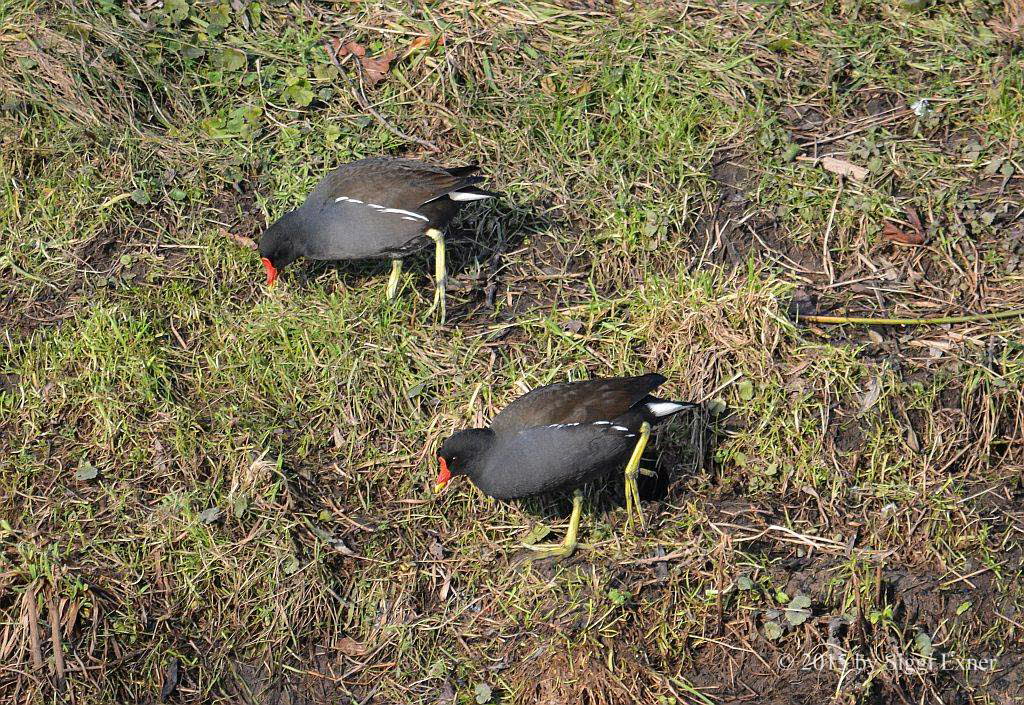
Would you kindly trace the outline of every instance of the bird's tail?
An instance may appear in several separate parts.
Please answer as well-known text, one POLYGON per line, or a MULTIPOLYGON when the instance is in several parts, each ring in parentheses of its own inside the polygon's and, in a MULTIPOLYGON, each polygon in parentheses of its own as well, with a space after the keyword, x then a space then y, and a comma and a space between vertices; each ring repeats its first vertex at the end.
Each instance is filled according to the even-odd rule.
POLYGON ((485 199, 499 196, 500 194, 482 189, 472 185, 467 185, 458 188, 452 191, 447 194, 450 199, 454 201, 472 201, 485 199))
POLYGON ((646 410, 657 419, 664 419, 687 409, 700 408, 700 404, 692 402, 665 400, 654 397, 649 397, 644 403, 646 410))

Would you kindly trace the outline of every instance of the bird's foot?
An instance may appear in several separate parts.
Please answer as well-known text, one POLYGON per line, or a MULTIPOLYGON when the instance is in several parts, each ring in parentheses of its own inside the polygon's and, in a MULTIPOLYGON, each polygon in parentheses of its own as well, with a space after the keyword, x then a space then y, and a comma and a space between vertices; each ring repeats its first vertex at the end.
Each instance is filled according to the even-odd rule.
POLYGON ((645 528, 645 521, 641 505, 636 478, 641 471, 639 465, 643 453, 651 433, 651 425, 645 421, 640 427, 640 437, 629 460, 625 469, 625 493, 627 517, 627 527, 632 529, 634 514, 636 517, 638 525, 641 529, 645 528))
POLYGON ((542 545, 530 545, 526 546, 534 555, 525 557, 525 561, 553 558, 567 558, 574 553, 578 545, 578 531, 582 509, 583 495, 581 491, 576 489, 573 496, 573 508, 565 538, 560 544, 542 545))
POLYGON ((576 541, 570 543, 563 541, 562 543, 546 545, 528 545, 524 547, 533 554, 525 556, 523 560, 527 562, 531 562, 536 560, 555 559, 562 559, 567 558, 574 553, 578 545, 576 541))
POLYGON ((440 323, 444 323, 446 319, 446 302, 445 298, 446 278, 442 278, 436 285, 434 293, 433 302, 428 312, 428 316, 434 313, 435 310, 439 310, 440 323))
POLYGON ((645 528, 645 519, 641 505, 636 478, 639 473, 637 468, 631 471, 627 470, 625 474, 625 491, 627 518, 626 521, 628 528, 633 529, 634 515, 638 526, 641 530, 645 528))

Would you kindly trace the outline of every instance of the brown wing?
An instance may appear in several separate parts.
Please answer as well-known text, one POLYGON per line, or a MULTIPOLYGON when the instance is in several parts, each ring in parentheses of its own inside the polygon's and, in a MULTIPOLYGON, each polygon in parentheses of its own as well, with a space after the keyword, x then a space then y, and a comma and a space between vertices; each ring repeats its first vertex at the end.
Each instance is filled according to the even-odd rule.
POLYGON ((379 158, 361 160, 340 166, 325 176, 309 195, 305 204, 315 209, 342 196, 368 203, 377 203, 389 208, 397 208, 414 211, 425 203, 458 189, 482 181, 481 177, 468 175, 477 168, 467 167, 447 169, 415 160, 379 158))
POLYGON ((554 424, 583 423, 616 419, 646 397, 667 379, 656 372, 637 377, 602 379, 548 385, 531 391, 513 402, 499 413, 492 421, 491 428, 496 432, 514 432, 530 427, 554 424))

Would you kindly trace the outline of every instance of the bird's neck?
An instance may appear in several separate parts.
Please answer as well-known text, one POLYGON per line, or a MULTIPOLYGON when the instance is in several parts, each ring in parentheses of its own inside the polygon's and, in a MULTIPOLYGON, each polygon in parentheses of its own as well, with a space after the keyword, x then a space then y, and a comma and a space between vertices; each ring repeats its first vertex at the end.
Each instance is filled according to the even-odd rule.
POLYGON ((307 218, 302 207, 288 213, 282 217, 283 224, 286 226, 289 237, 297 254, 302 255, 306 255, 306 251, 309 239, 313 231, 309 230, 307 218))

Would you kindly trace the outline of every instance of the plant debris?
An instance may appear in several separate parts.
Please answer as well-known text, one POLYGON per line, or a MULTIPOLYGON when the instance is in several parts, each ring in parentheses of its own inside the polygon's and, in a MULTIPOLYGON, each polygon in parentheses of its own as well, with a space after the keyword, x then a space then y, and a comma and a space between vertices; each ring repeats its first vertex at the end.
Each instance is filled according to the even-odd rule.
POLYGON ((808 161, 817 163, 824 169, 831 173, 850 178, 856 181, 862 181, 866 179, 870 172, 867 168, 856 165, 848 161, 833 157, 828 156, 817 158, 813 157, 797 156, 797 161, 808 161))
POLYGON ((395 51, 388 51, 374 57, 368 55, 365 47, 354 41, 350 41, 343 43, 337 39, 332 39, 330 43, 334 50, 336 56, 339 60, 350 55, 354 56, 359 62, 366 80, 371 87, 376 85, 384 79, 390 70, 391 63, 395 60, 397 55, 395 51))
POLYGON ((348 636, 345 636, 337 641, 337 648, 340 652, 352 657, 362 657, 366 655, 367 649, 365 645, 348 636))
POLYGON ((239 246, 246 249, 253 250, 258 249, 258 245, 252 238, 234 233, 225 228, 221 228, 220 232, 222 236, 230 240, 239 246))
POLYGON ((887 240, 901 244, 908 245, 921 245, 925 242, 923 235, 917 231, 909 232, 903 229, 896 223, 892 221, 885 221, 883 228, 882 234, 887 240))

